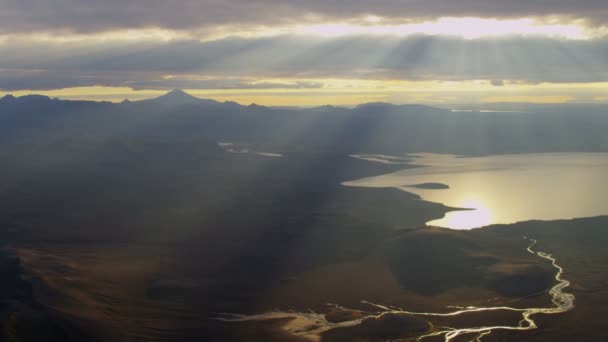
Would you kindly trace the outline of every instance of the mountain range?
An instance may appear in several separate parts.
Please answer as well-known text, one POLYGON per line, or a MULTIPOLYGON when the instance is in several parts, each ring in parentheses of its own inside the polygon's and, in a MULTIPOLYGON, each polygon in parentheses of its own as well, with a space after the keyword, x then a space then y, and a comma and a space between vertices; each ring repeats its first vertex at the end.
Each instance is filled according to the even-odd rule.
POLYGON ((253 105, 245 106, 232 102, 222 102, 194 97, 181 90, 174 90, 164 95, 153 99, 120 103, 60 100, 38 95, 15 97, 8 95, 0 99, 0 144, 45 144, 67 140, 153 140, 175 142, 203 139, 217 141, 264 145, 273 150, 285 152, 304 149, 353 153, 388 153, 426 152, 468 154, 581 151, 585 152, 608 151, 608 106, 596 105, 520 105, 517 112, 452 111, 423 105, 396 105, 385 103, 369 103, 350 108, 327 106, 312 108, 282 108, 253 105))

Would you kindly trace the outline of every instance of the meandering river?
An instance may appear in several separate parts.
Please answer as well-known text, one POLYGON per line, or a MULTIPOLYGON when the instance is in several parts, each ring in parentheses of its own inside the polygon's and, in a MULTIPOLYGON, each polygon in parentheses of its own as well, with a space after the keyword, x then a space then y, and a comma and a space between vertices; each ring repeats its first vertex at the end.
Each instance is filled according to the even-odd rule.
MULTIPOLYGON (((496 311, 506 311, 517 312, 521 314, 521 319, 517 324, 507 325, 476 326, 463 328, 441 327, 434 327, 426 333, 415 338, 420 341, 433 337, 442 336, 446 342, 451 341, 460 336, 470 336, 475 341, 480 341, 486 336, 500 330, 521 331, 533 330, 538 328, 533 316, 542 314, 547 315, 559 314, 572 310, 574 306, 575 296, 564 291, 571 283, 563 277, 563 269, 557 262, 556 258, 550 254, 534 250, 537 241, 531 239, 527 251, 550 262, 556 270, 555 279, 556 283, 549 291, 553 305, 548 307, 520 308, 505 306, 495 306, 481 307, 473 306, 465 307, 443 313, 423 312, 414 312, 386 305, 362 301, 376 311, 370 312, 359 312, 363 314, 360 318, 338 323, 329 322, 324 314, 313 312, 283 312, 279 311, 253 315, 223 314, 213 319, 229 322, 262 321, 280 319, 289 319, 282 328, 288 333, 314 341, 320 341, 323 333, 333 329, 356 326, 368 319, 379 319, 386 315, 409 315, 421 317, 428 317, 439 316, 443 317, 467 315, 473 313, 496 311)), ((337 308, 345 310, 349 309, 334 305, 337 308)))

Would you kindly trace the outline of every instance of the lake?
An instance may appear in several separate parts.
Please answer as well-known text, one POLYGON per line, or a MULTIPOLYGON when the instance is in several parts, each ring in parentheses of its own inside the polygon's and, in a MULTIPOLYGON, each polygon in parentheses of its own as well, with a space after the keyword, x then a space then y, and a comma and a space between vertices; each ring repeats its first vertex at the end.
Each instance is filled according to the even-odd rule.
MULTIPOLYGON (((463 157, 451 155, 423 154, 410 155, 410 165, 418 166, 389 174, 347 182, 343 185, 365 187, 395 187, 418 195, 426 201, 441 203, 450 207, 468 209, 448 212, 444 218, 426 223, 427 225, 455 229, 472 229, 494 224, 507 224, 530 220, 555 220, 608 215, 608 153, 543 153, 538 154, 503 155, 476 157, 463 157)), ((361 159, 393 161, 395 157, 383 156, 365 156, 361 159)))

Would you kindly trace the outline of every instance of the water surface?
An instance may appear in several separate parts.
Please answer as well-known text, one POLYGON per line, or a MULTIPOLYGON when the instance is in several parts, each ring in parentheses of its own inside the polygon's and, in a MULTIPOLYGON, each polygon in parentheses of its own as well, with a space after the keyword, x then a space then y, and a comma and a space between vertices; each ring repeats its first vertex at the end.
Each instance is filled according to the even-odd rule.
POLYGON ((344 183, 349 186, 374 187, 395 187, 418 195, 426 201, 437 202, 452 207, 470 209, 448 212, 444 218, 428 222, 427 225, 456 229, 472 229, 494 224, 506 224, 530 220, 555 220, 608 215, 608 153, 546 153, 542 154, 529 154, 474 157, 462 157, 450 155, 422 154, 412 155, 413 164, 421 166, 376 177, 372 177, 344 183), (441 189, 437 184, 448 185, 441 189), (434 185, 427 188, 428 184, 434 185))

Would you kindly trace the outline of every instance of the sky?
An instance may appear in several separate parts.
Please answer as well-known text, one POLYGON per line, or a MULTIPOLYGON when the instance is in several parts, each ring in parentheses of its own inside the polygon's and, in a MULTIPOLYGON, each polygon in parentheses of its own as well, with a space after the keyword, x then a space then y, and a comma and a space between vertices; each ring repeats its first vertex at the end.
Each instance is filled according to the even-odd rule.
POLYGON ((309 106, 328 104, 351 105, 368 102, 417 103, 450 105, 457 104, 509 102, 538 103, 608 103, 608 4, 603 0, 303 0, 0 0, 0 96, 7 94, 21 95, 35 93, 61 98, 117 101, 155 97, 175 88, 184 89, 196 96, 246 104, 309 106))

